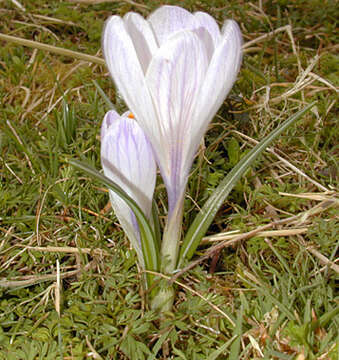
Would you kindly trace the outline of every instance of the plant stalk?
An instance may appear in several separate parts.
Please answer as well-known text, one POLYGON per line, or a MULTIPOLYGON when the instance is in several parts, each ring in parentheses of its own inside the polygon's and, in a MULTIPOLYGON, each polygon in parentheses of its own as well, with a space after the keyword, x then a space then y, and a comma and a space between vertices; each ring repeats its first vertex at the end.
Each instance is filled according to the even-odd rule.
POLYGON ((171 275, 176 268, 179 250, 179 246, 181 235, 182 225, 183 209, 183 205, 184 195, 178 201, 176 206, 168 221, 164 230, 161 251, 160 259, 161 259, 160 269, 162 273, 171 275))
MULTIPOLYGON (((178 201, 176 206, 168 221, 168 222, 164 231, 161 250, 160 261, 160 269, 161 273, 171 276, 176 268, 179 251, 179 246, 181 235, 183 211, 184 193, 178 201)), ((173 284, 166 282, 164 287, 160 287, 159 291, 152 300, 151 304, 151 308, 160 312, 172 311, 172 308, 175 294, 173 284)))

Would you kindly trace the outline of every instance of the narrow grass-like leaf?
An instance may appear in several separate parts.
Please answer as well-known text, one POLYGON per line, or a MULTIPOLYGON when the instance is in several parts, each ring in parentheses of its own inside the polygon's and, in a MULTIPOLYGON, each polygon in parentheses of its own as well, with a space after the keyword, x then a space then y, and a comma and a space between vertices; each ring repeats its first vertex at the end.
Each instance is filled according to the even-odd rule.
POLYGON ((152 216, 154 231, 155 238, 158 244, 159 249, 161 245, 161 230, 159 220, 159 210, 156 202, 153 198, 152 205, 152 216))
POLYGON ((184 239, 179 256, 179 267, 181 266, 185 258, 190 259, 193 255, 200 242, 213 220, 217 212, 224 202, 224 201, 237 182, 245 172, 271 143, 274 140, 285 130, 315 105, 315 101, 292 116, 269 134, 239 161, 239 162, 229 173, 219 185, 204 205, 200 213, 198 213, 190 227, 184 239))
POLYGON ((230 360, 235 360, 239 359, 240 346, 242 330, 243 312, 243 306, 242 303, 239 311, 237 315, 236 324, 233 334, 236 338, 231 347, 229 357, 230 360))
POLYGON ((113 191, 122 198, 133 211, 137 219, 140 231, 142 249, 144 258, 145 266, 147 270, 158 271, 158 267, 159 263, 158 258, 159 251, 158 244, 156 240, 152 229, 144 214, 140 208, 132 198, 126 194, 126 193, 122 188, 91 166, 83 162, 76 160, 69 160, 70 164, 79 169, 90 175, 113 191))
POLYGON ((327 312, 321 316, 318 320, 319 325, 322 327, 324 327, 339 314, 339 307, 337 307, 332 310, 327 312))
POLYGON ((115 110, 115 108, 113 104, 103 90, 95 80, 92 80, 92 81, 100 95, 105 102, 107 106, 108 106, 110 110, 115 110))
POLYGON ((236 336, 233 336, 233 337, 217 349, 211 354, 209 356, 206 360, 216 360, 220 355, 224 354, 227 349, 230 345, 236 338, 236 336))
POLYGON ((6 122, 10 131, 6 132, 9 136, 16 144, 18 148, 19 149, 25 154, 26 154, 27 158, 31 163, 31 168, 33 172, 38 169, 40 168, 40 167, 36 158, 33 154, 34 154, 31 148, 24 139, 24 136, 22 136, 21 131, 14 123, 8 120, 6 122))
POLYGON ((246 279, 241 276, 238 277, 241 279, 245 282, 250 284, 250 286, 255 288, 259 294, 261 294, 272 302, 272 303, 276 305, 280 312, 284 313, 284 314, 289 320, 294 321, 295 321, 295 315, 290 309, 294 308, 293 307, 294 299, 293 299, 287 304, 285 304, 281 301, 280 301, 279 297, 275 295, 270 285, 263 282, 254 283, 249 274, 246 270, 245 273, 246 279))
POLYGON ((271 356, 268 358, 272 358, 276 357, 277 359, 286 360, 291 360, 296 357, 295 356, 294 354, 290 355, 285 354, 274 350, 270 350, 264 355, 269 356, 271 356))
POLYGON ((64 146, 66 145, 70 145, 75 137, 75 134, 77 126, 77 119, 74 113, 74 109, 69 107, 69 106, 64 98, 63 105, 63 114, 62 123, 63 137, 65 142, 64 146))
POLYGON ((153 353, 151 357, 149 357, 149 360, 155 360, 156 358, 156 356, 160 350, 163 344, 168 338, 168 334, 170 333, 171 329, 169 329, 169 330, 163 333, 159 338, 153 347, 152 350, 153 353))

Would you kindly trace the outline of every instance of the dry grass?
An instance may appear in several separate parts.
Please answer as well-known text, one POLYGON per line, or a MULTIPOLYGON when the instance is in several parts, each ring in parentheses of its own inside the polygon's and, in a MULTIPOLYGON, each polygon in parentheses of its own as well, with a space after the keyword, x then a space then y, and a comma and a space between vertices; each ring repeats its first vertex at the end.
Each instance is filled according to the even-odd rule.
MULTIPOLYGON (((139 286, 140 274, 134 265, 135 257, 107 205, 107 194, 88 178, 81 177, 64 161, 70 158, 85 156, 100 168, 97 134, 106 107, 91 80, 96 80, 119 110, 124 110, 123 101, 115 92, 100 55, 100 33, 103 22, 111 12, 123 14, 131 10, 147 14, 157 6, 154 2, 115 1, 25 2, 0 2, 0 15, 3 20, 0 26, 0 163, 0 223, 0 359, 56 358, 139 359, 147 358, 228 359, 335 359, 339 350, 337 340, 338 316, 338 295, 335 291, 335 280, 338 274, 337 211, 338 199, 336 189, 338 144, 336 127, 338 82, 337 47, 332 25, 335 14, 332 2, 278 1, 217 1, 184 2, 187 9, 208 11, 221 22, 226 17, 234 17, 241 25, 245 40, 245 59, 237 84, 210 128, 192 173, 187 193, 185 229, 215 186, 232 166, 232 158, 238 158, 286 118, 315 99, 318 103, 309 114, 275 144, 242 180, 218 215, 193 264, 174 276, 178 294, 174 313, 160 323, 157 315, 147 310, 139 286), (65 116, 77 125, 68 142, 60 126, 65 116), (64 99, 70 108, 65 114, 64 99)), ((166 204, 163 186, 157 186, 159 208, 165 213, 166 204)))

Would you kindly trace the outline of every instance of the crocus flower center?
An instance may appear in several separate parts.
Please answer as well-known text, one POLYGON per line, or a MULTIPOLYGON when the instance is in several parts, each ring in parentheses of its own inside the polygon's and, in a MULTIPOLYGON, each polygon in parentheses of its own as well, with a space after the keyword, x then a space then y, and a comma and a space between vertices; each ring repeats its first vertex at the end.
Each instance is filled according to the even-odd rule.
POLYGON ((135 118, 133 114, 134 113, 129 113, 128 116, 128 118, 134 119, 135 118))

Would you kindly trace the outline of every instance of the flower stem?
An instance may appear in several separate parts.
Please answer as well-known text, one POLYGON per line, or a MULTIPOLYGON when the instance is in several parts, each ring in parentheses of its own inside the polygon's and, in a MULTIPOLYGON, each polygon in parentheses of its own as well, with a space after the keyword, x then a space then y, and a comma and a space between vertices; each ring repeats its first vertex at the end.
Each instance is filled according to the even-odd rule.
POLYGON ((182 225, 183 209, 183 205, 184 195, 177 202, 177 204, 169 218, 166 227, 164 231, 161 249, 161 258, 160 256, 161 265, 160 265, 162 273, 171 275, 176 268, 179 250, 179 244, 181 236, 182 225))
MULTIPOLYGON (((164 232, 161 250, 161 267, 160 269, 163 274, 168 275, 172 275, 174 270, 176 268, 179 250, 179 243, 181 235, 184 195, 178 201, 176 206, 169 219, 164 232)), ((167 282, 165 287, 162 286, 151 302, 152 309, 162 312, 171 311, 172 309, 175 294, 173 285, 167 282)))
POLYGON ((172 310, 172 308, 174 300, 174 296, 175 294, 173 285, 168 285, 168 286, 164 288, 160 288, 158 292, 154 297, 151 302, 151 306, 152 310, 155 310, 160 312, 161 313, 168 312, 172 310))

